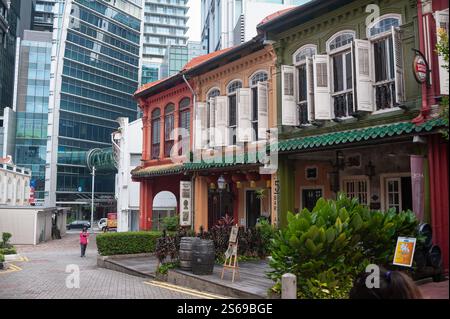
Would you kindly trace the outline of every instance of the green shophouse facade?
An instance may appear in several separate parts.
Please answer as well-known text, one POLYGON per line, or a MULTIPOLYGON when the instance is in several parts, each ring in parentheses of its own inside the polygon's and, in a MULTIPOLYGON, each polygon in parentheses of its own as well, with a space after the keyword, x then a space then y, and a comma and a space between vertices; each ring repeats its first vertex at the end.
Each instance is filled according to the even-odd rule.
POLYGON ((278 223, 282 226, 286 224, 286 212, 313 207, 319 197, 335 198, 338 192, 344 192, 375 209, 412 209, 422 218, 429 221, 429 186, 427 164, 427 146, 423 138, 442 124, 438 118, 417 126, 411 122, 419 113, 421 105, 421 86, 415 79, 412 69, 415 54, 413 50, 419 48, 418 26, 416 1, 405 0, 355 1, 343 0, 331 1, 315 0, 262 23, 258 28, 273 45, 277 58, 277 112, 279 135, 279 165, 275 198, 278 209, 278 223))

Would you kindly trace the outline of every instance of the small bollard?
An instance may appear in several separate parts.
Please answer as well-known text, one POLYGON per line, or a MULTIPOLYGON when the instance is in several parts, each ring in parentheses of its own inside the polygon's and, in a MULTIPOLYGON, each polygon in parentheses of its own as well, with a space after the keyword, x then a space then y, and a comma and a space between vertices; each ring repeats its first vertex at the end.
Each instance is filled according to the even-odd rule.
POLYGON ((282 291, 281 298, 284 299, 297 299, 297 280, 295 275, 293 274, 287 273, 282 276, 282 291))

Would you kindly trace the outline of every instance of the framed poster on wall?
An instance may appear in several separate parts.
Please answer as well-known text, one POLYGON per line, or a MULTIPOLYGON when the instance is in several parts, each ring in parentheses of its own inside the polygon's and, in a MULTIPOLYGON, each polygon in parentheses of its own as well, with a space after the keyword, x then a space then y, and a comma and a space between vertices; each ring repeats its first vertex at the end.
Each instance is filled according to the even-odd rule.
POLYGON ((190 181, 181 181, 180 184, 180 226, 191 226, 192 222, 192 216, 191 201, 192 203, 191 195, 192 185, 190 181))

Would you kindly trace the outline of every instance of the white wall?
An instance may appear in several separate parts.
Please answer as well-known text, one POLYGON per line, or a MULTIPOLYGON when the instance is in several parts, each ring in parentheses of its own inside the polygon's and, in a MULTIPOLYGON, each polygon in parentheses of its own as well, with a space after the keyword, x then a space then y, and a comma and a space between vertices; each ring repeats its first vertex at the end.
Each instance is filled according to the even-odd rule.
POLYGON ((120 125, 119 130, 121 136, 116 142, 121 150, 117 156, 118 164, 118 172, 116 178, 116 191, 118 222, 118 231, 129 231, 131 227, 130 222, 131 218, 130 215, 132 210, 139 210, 140 184, 131 180, 131 171, 141 164, 140 160, 142 156, 142 120, 140 119, 128 124, 128 118, 120 118, 118 121, 120 125))
POLYGON ((0 206, 4 205, 11 206, 29 206, 30 185, 31 173, 27 170, 12 165, 6 164, 0 164, 0 206))
POLYGON ((21 209, 0 208, 0 233, 7 232, 12 233, 11 244, 35 244, 35 217, 37 210, 21 209))

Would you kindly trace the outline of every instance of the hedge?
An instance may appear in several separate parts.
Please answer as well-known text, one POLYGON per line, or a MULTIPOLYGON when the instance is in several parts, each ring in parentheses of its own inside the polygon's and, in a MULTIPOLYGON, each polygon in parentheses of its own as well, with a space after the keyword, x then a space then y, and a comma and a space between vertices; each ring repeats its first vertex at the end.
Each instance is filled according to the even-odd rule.
POLYGON ((157 239, 162 236, 162 232, 150 231, 144 231, 140 232, 128 232, 106 233, 97 235, 96 241, 99 254, 103 256, 120 255, 128 254, 151 253, 155 252, 156 243, 157 239))
POLYGON ((4 258, 3 254, 0 253, 0 263, 3 262, 4 262, 4 258))
POLYGON ((17 253, 15 248, 0 248, 0 254, 5 255, 15 254, 17 253))

